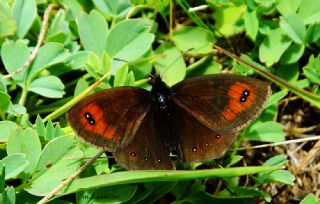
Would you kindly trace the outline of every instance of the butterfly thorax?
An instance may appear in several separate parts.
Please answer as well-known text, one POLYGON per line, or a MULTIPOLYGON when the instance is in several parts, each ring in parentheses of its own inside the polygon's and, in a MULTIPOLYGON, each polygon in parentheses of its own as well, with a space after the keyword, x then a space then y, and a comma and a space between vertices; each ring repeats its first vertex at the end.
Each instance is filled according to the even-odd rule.
POLYGON ((163 82, 159 76, 156 76, 153 81, 152 83, 153 85, 150 94, 156 105, 157 110, 160 111, 169 113, 170 108, 170 104, 169 99, 170 101, 171 92, 170 88, 163 82))
POLYGON ((151 98, 154 102, 153 111, 155 118, 157 118, 155 122, 157 127, 157 134, 162 137, 158 137, 160 143, 164 145, 167 150, 171 153, 181 155, 181 150, 178 139, 178 134, 174 126, 174 119, 172 113, 173 109, 172 104, 172 100, 171 98, 173 94, 170 88, 163 82, 159 76, 156 76, 152 82, 152 89, 150 93, 151 98))

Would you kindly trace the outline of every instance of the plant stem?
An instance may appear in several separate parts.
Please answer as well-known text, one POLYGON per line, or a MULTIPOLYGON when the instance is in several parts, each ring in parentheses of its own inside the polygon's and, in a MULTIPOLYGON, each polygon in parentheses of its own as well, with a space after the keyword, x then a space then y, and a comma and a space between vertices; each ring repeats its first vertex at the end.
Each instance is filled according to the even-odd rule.
POLYGON ((28 92, 26 88, 23 88, 22 91, 21 96, 19 102, 20 105, 24 106, 26 102, 28 92))

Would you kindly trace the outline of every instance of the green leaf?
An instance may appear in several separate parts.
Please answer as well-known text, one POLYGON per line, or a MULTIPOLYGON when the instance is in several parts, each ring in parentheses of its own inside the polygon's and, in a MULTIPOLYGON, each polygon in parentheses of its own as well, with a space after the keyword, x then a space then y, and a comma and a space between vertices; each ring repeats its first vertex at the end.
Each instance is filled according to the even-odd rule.
POLYGON ((14 35, 17 28, 16 22, 14 18, 13 17, 10 6, 8 4, 6 1, 0 1, 0 39, 3 37, 12 36, 14 35))
POLYGON ((125 16, 129 11, 132 7, 132 4, 130 0, 120 0, 122 1, 116 0, 111 0, 105 1, 97 0, 93 0, 93 2, 95 6, 98 10, 102 11, 104 15, 114 18, 120 18, 125 16))
MULTIPOLYGON (((263 166, 268 167, 279 167, 283 165, 288 162, 287 157, 286 155, 278 155, 273 157, 272 157, 266 161, 263 165, 263 166)), ((270 174, 274 172, 261 172, 263 173, 259 173, 257 179, 258 179, 257 181, 261 183, 259 184, 265 183, 267 181, 270 174)), ((277 174, 274 176, 277 177, 277 174)), ((271 182, 274 180, 270 180, 271 182)))
MULTIPOLYGON (((5 67, 5 68, 9 74, 15 71, 24 65, 30 56, 30 54, 28 48, 25 44, 25 43, 20 40, 19 40, 15 42, 4 42, 1 48, 1 57, 5 67)), ((13 77, 14 80, 21 86, 21 85, 24 81, 26 76, 27 70, 25 70, 14 76, 13 77)))
POLYGON ((49 121, 48 122, 46 128, 45 137, 43 137, 47 140, 52 140, 54 138, 55 134, 55 129, 53 124, 51 120, 49 121))
POLYGON ((121 203, 129 201, 132 196, 136 193, 137 189, 137 185, 116 185, 118 186, 105 187, 97 189, 93 191, 89 191, 81 192, 79 196, 77 197, 79 200, 78 203, 80 203, 79 201, 84 201, 82 202, 90 204, 103 203, 121 203))
POLYGON ((187 70, 187 78, 194 76, 205 75, 211 74, 215 74, 220 73, 222 69, 222 65, 219 63, 213 61, 211 56, 205 56, 196 62, 188 66, 186 72, 187 70))
POLYGON ((66 135, 62 130, 59 124, 59 123, 55 125, 54 134, 55 132, 54 137, 58 137, 66 135))
MULTIPOLYGON (((178 201, 181 203, 216 203, 231 204, 235 203, 240 204, 251 204, 255 203, 253 198, 252 198, 245 196, 240 197, 234 196, 231 197, 230 195, 225 196, 225 197, 220 196, 215 196, 211 194, 204 191, 197 191, 194 193, 188 194, 187 197, 181 200, 178 201)), ((261 195, 262 194, 261 192, 257 192, 257 194, 261 195)))
POLYGON ((26 109, 23 105, 17 104, 10 104, 10 106, 8 108, 7 113, 12 114, 17 116, 18 115, 22 115, 26 114, 26 109))
MULTIPOLYGON (((0 192, 3 192, 5 188, 5 167, 2 161, 0 161, 0 192)), ((0 198, 1 201, 1 197, 0 198)), ((0 195, 1 196, 1 193, 0 195)))
POLYGON ((8 141, 7 140, 12 131, 13 131, 18 128, 18 125, 15 123, 11 121, 7 121, 9 120, 5 121, 0 121, 0 133, 1 131, 0 138, 0 143, 4 143, 8 141))
POLYGON ((301 44, 291 44, 288 49, 284 52, 282 58, 281 56, 280 63, 283 64, 292 64, 298 62, 298 61, 302 56, 305 50, 305 46, 301 44))
POLYGON ((17 30, 17 35, 19 38, 23 38, 26 34, 30 28, 37 15, 37 11, 36 2, 35 0, 27 0, 29 1, 21 0, 15 0, 13 6, 13 13, 14 17, 16 20, 18 25, 17 30))
POLYGON ((69 28, 69 23, 66 19, 65 11, 63 10, 59 10, 54 16, 51 23, 50 24, 47 33, 47 41, 51 42, 50 41, 63 43, 67 41, 69 42, 70 41, 71 42, 70 38, 71 32, 69 28))
POLYGON ((79 168, 81 161, 75 158, 81 158, 83 155, 78 146, 76 146, 74 138, 67 136, 61 136, 52 140, 44 147, 34 174, 33 173, 32 179, 29 184, 25 189, 27 191, 32 195, 43 196, 47 194, 57 186, 65 179, 67 178, 79 168))
POLYGON ((11 186, 7 188, 3 191, 2 190, 2 194, 0 194, 0 203, 9 204, 15 204, 16 202, 16 198, 15 191, 14 187, 11 186))
MULTIPOLYGON (((90 52, 86 51, 79 51, 74 53, 66 59, 66 64, 67 62, 71 70, 74 70, 83 69, 85 62, 87 59, 90 52)), ((61 74, 61 71, 60 72, 61 74)))
MULTIPOLYGON (((14 20, 5 20, 5 21, 1 19, 0 20, 0 37, 5 37, 9 36, 14 35, 14 34, 16 30, 16 21, 14 20)), ((0 11, 1 13, 1 8, 0 11)))
POLYGON ((292 82, 296 82, 298 80, 299 76, 299 68, 298 64, 295 63, 295 64, 282 65, 278 67, 278 69, 276 73, 278 76, 286 80, 287 81, 292 82))
POLYGON ((168 44, 162 44, 161 46, 157 48, 156 53, 161 55, 162 56, 158 57, 154 65, 156 69, 157 75, 158 73, 161 77, 161 78, 168 86, 172 86, 178 82, 179 82, 185 78, 186 72, 186 65, 183 59, 182 54, 177 48, 168 44))
POLYGON ((259 20, 257 15, 257 11, 255 10, 249 11, 251 10, 247 9, 244 14, 244 21, 245 23, 246 31, 249 37, 254 41, 255 41, 257 35, 259 30, 259 20))
POLYGON ((102 72, 102 68, 99 57, 94 53, 90 52, 88 56, 86 61, 85 62, 85 68, 90 75, 95 78, 98 79, 100 78, 100 75, 98 74, 103 74, 102 72))
POLYGON ((2 159, 1 162, 3 162, 3 163, 5 167, 5 179, 7 180, 17 176, 18 175, 29 165, 29 162, 27 160, 25 155, 23 154, 18 153, 10 155, 9 155, 2 159))
POLYGON ((14 34, 17 28, 16 21, 14 20, 9 20, 3 21, 5 20, 0 19, 0 37, 6 37, 11 35, 15 35, 14 34))
POLYGON ((276 155, 278 156, 274 156, 269 159, 266 161, 264 161, 266 162, 262 165, 266 167, 279 166, 283 165, 288 162, 287 157, 286 155, 276 155))
POLYGON ((300 7, 298 11, 298 15, 303 19, 304 24, 311 24, 320 22, 320 1, 318 0, 302 0, 301 3, 300 7))
POLYGON ((68 187, 61 190, 57 195, 64 195, 80 191, 84 189, 93 189, 101 187, 112 186, 121 184, 136 183, 162 181, 180 181, 185 180, 210 178, 217 177, 221 178, 228 177, 253 174, 266 171, 271 171, 277 168, 271 167, 268 168, 264 167, 234 167, 236 168, 214 169, 207 170, 185 171, 135 171, 119 172, 110 174, 106 174, 84 178, 78 179, 71 183, 68 187))
POLYGON ((66 2, 65 0, 60 2, 66 9, 70 10, 70 14, 71 12, 73 16, 77 19, 79 19, 82 15, 83 9, 81 4, 77 1, 71 1, 67 0, 66 2))
POLYGON ((135 79, 134 74, 131 70, 128 74, 125 84, 127 86, 134 86, 135 82, 135 79))
POLYGON ((269 34, 265 38, 259 48, 259 57, 262 62, 266 63, 267 66, 270 66, 278 62, 283 53, 285 52, 290 45, 292 41, 285 36, 281 32, 280 28, 276 28, 278 29, 271 30, 269 34))
POLYGON ((74 93, 74 95, 75 97, 82 93, 82 92, 90 86, 88 84, 87 81, 82 78, 80 78, 77 83, 74 93))
POLYGON ((215 28, 225 37, 229 37, 234 35, 243 31, 244 27, 243 25, 239 25, 238 22, 243 18, 243 14, 246 10, 246 6, 245 5, 242 5, 238 6, 230 6, 225 8, 219 7, 215 8, 216 10, 214 13, 214 18, 220 20, 216 21, 215 22, 215 28))
POLYGON ((85 13, 83 13, 78 22, 78 29, 80 37, 81 42, 85 50, 94 52, 96 54, 101 57, 105 48, 107 33, 108 35, 108 26, 105 19, 104 18, 100 13, 94 10, 92 10, 89 15, 85 13))
POLYGON ((288 13, 286 16, 282 17, 280 17, 280 26, 283 32, 287 35, 295 42, 299 44, 303 44, 305 39, 306 33, 306 27, 300 17, 295 13, 288 13))
POLYGON ((33 80, 40 72, 48 67, 65 61, 70 55, 70 54, 67 50, 63 48, 62 44, 58 43, 51 42, 44 44, 40 49, 37 55, 37 56, 29 69, 30 70, 27 77, 27 84, 30 84, 33 80))
POLYGON ((320 59, 319 55, 316 59, 312 54, 309 59, 309 61, 307 65, 303 67, 303 72, 309 80, 313 83, 319 84, 320 82, 320 59))
POLYGON ((141 203, 155 203, 164 196, 168 193, 176 186, 178 182, 177 181, 173 181, 171 182, 161 182, 157 183, 153 191, 154 192, 150 194, 142 200, 141 199, 141 203))
POLYGON ((307 30, 306 39, 305 41, 308 43, 312 43, 317 41, 320 37, 320 24, 313 24, 309 26, 308 26, 307 30))
POLYGON ((246 132, 245 136, 248 140, 252 141, 253 140, 257 141, 272 142, 277 142, 284 141, 285 137, 285 135, 283 131, 283 126, 279 123, 272 121, 266 121, 268 122, 261 123, 257 123, 250 126, 246 132))
POLYGON ((31 83, 28 90, 48 98, 61 98, 64 94, 64 85, 58 77, 54 76, 47 76, 49 77, 44 77, 36 79, 31 83))
POLYGON ((277 170, 272 172, 268 175, 267 180, 269 182, 279 182, 290 185, 293 185, 294 183, 295 178, 289 171, 285 170, 277 170))
POLYGON ((114 87, 121 86, 125 86, 126 81, 128 74, 128 66, 125 65, 121 67, 117 72, 114 79, 114 87))
POLYGON ((310 81, 307 79, 303 79, 299 80, 296 82, 295 83, 298 87, 302 88, 306 88, 310 86, 310 81))
POLYGON ((300 6, 300 5, 303 0, 289 0, 291 1, 285 0, 277 0, 276 3, 276 7, 279 12, 284 16, 289 13, 294 12, 296 12, 300 6))
POLYGON ((258 189, 250 187, 244 187, 232 186, 230 190, 238 196, 251 197, 258 197, 258 196, 263 198, 268 202, 272 201, 270 195, 263 192, 264 191, 259 191, 258 189))
POLYGON ((268 102, 265 108, 266 108, 272 105, 277 105, 279 101, 285 97, 288 93, 288 91, 287 90, 283 90, 272 94, 268 100, 268 102))
POLYGON ((320 201, 314 194, 310 193, 305 197, 303 199, 299 204, 320 204, 320 201))
POLYGON ((37 165, 39 157, 40 157, 41 149, 41 144, 38 135, 37 135, 32 128, 22 129, 20 128, 10 134, 7 144, 7 151, 8 155, 13 155, 19 153, 24 154, 29 164, 24 170, 23 172, 27 175, 27 177, 31 176, 37 165))
MULTIPOLYGON (((143 185, 138 185, 138 187, 137 191, 134 196, 130 199, 130 203, 138 203, 142 202, 144 198, 146 198, 153 193, 156 188, 158 183, 152 182, 148 183, 144 183, 143 185)), ((175 194, 174 196, 176 197, 175 194)))
POLYGON ((101 62, 102 66, 102 73, 105 74, 109 71, 111 70, 111 61, 110 57, 106 51, 103 52, 102 60, 102 64, 101 62))
MULTIPOLYGON (((0 81, 0 91, 6 93, 8 92, 6 85, 6 83, 3 79, 1 80, 0 81)), ((0 75, 1 78, 3 76, 1 75, 0 75)))
POLYGON ((313 83, 319 84, 320 82, 320 70, 310 66, 305 66, 303 69, 303 71, 307 78, 313 83))
MULTIPOLYGON (((153 26, 153 22, 149 20, 143 19, 132 19, 128 20, 124 20, 115 25, 110 31, 107 37, 106 50, 110 58, 117 58, 131 62, 137 59, 142 56, 150 49, 155 36, 150 32, 153 26)), ((111 65, 114 75, 124 62, 117 60, 112 60, 111 65)))
POLYGON ((191 55, 196 54, 200 55, 203 54, 207 54, 212 53, 212 44, 214 44, 216 40, 215 41, 214 35, 210 32, 204 29, 199 27, 189 26, 183 26, 176 30, 173 34, 172 39, 174 43, 175 46, 183 52, 189 51, 186 53, 191 55))
POLYGON ((39 115, 38 114, 36 120, 35 125, 38 135, 44 138, 45 136, 46 131, 44 123, 39 115))
MULTIPOLYGON (((236 61, 235 63, 236 73, 239 74, 247 76, 250 76, 254 74, 254 70, 250 67, 247 65, 236 61)), ((245 55, 241 55, 242 58, 252 63, 255 63, 249 56, 245 55)))
POLYGON ((228 158, 228 159, 224 161, 223 166, 225 167, 229 167, 234 165, 241 161, 243 158, 243 156, 239 155, 235 155, 228 158))
POLYGON ((1 91, 0 92, 0 99, 1 97, 0 104, 0 112, 4 112, 2 113, 6 112, 10 104, 10 96, 8 94, 1 91))

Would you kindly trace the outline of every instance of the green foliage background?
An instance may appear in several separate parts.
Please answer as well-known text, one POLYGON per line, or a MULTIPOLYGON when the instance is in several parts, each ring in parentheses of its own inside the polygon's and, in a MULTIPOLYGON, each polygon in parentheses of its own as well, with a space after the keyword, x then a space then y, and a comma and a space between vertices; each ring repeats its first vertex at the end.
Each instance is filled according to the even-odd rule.
MULTIPOLYGON (((151 89, 147 81, 153 67, 166 83, 171 86, 187 77, 224 72, 254 76, 258 76, 249 67, 215 52, 211 45, 216 44, 242 54, 246 54, 245 59, 263 63, 265 70, 278 76, 291 84, 274 87, 274 91, 262 115, 241 133, 235 147, 239 147, 245 141, 270 142, 278 142, 286 140, 282 124, 277 122, 278 102, 286 96, 289 90, 295 93, 301 88, 308 89, 310 93, 301 91, 297 94, 316 107, 320 107, 319 87, 320 79, 320 60, 318 55, 320 42, 320 0, 272 0, 268 1, 250 0, 245 1, 209 0, 205 1, 133 0, 93 0, 89 1, 59 0, 53 1, 39 0, 0 0, 0 47, 1 51, 0 110, 0 192, 0 203, 34 203, 38 201, 79 168, 84 158, 93 157, 99 150, 83 143, 75 136, 65 120, 64 113, 82 97, 81 93, 119 86, 134 86, 151 89), (56 7, 51 13, 45 38, 35 59, 28 68, 9 79, 3 79, 4 74, 12 73, 27 62, 37 42, 41 27, 43 14, 49 3, 55 3, 56 7), (112 73, 94 90, 88 90, 89 85, 98 80, 107 73, 112 73)), ((254 203, 257 198, 268 201, 272 199, 268 193, 260 190, 262 186, 276 182, 290 185, 294 185, 294 177, 289 171, 277 169, 287 163, 286 155, 271 156, 263 165, 255 167, 229 167, 242 166, 242 158, 235 149, 223 159, 206 163, 207 170, 197 170, 203 163, 198 163, 188 167, 183 171, 157 171, 127 172, 117 164, 109 168, 107 158, 99 159, 77 179, 58 194, 53 202, 64 203, 87 203, 104 202, 151 203, 169 195, 173 203, 224 202, 254 203), (206 189, 212 178, 215 183, 213 192, 206 189), (243 183, 242 175, 250 175, 248 184, 243 183)), ((310 195, 300 203, 311 203, 317 199, 310 195)), ((269 79, 277 84, 277 79, 269 79)))

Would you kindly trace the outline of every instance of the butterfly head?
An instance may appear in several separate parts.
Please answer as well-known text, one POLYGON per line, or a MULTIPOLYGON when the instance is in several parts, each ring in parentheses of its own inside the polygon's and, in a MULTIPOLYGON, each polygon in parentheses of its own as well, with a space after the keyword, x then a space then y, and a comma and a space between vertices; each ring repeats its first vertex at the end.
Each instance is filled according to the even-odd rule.
POLYGON ((156 103, 157 107, 161 110, 166 110, 168 107, 169 102, 171 94, 172 94, 170 88, 164 83, 159 75, 155 76, 151 81, 152 87, 151 93, 150 91, 151 96, 156 103))

